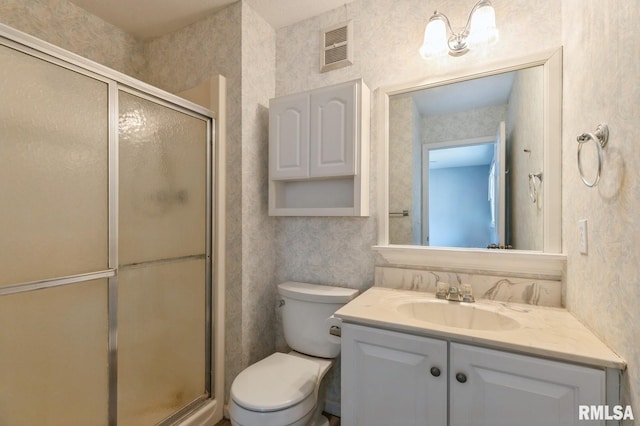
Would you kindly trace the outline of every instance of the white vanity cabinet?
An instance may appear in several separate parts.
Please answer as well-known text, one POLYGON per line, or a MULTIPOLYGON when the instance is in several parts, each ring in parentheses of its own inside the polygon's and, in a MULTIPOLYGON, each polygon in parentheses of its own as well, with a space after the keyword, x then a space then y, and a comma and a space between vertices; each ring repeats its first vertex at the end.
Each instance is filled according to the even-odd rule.
MULTIPOLYGON (((352 324, 344 323, 342 329, 342 422, 343 426, 366 425, 506 426, 549 425, 559 426, 579 424, 578 417, 579 405, 602 405, 606 403, 606 387, 604 370, 442 340, 352 324), (436 366, 441 374, 435 377, 430 370, 436 366)), ((605 425, 591 420, 589 424, 605 425)))
POLYGON ((341 425, 376 426, 401 425, 406 426, 439 426, 447 424, 447 343, 442 340, 410 335, 389 331, 349 324, 343 324, 342 330, 341 371, 341 421, 341 425))
POLYGON ((370 97, 369 89, 360 79, 311 91, 271 99, 269 109, 269 214, 282 216, 368 216, 369 178, 369 131, 370 97))

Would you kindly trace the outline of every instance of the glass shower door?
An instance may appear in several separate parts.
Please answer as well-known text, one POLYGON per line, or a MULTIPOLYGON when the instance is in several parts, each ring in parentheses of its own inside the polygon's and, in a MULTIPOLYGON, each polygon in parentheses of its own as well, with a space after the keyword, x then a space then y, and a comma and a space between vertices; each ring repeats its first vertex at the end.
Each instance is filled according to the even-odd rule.
POLYGON ((208 396, 207 324, 208 276, 210 260, 207 255, 208 216, 207 195, 208 121, 132 91, 120 90, 119 95, 119 166, 118 321, 118 425, 153 425, 208 396))
POLYGON ((114 275, 109 265, 108 155, 109 131, 108 103, 109 83, 98 76, 64 64, 52 62, 36 52, 27 53, 0 39, 0 199, 0 425, 24 426, 39 425, 79 426, 108 424, 109 380, 108 351, 108 277, 114 275))

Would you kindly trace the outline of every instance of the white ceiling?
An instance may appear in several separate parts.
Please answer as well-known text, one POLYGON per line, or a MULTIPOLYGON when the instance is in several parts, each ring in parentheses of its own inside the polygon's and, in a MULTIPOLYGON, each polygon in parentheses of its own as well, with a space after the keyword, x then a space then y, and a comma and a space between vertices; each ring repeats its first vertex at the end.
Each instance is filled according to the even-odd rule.
MULTIPOLYGON (((195 22, 212 13, 233 3, 238 0, 85 0, 70 0, 71 2, 106 21, 143 40, 148 40, 174 31, 195 22)), ((260 15, 276 29, 293 24, 336 8, 352 1, 350 0, 246 0, 260 15)))
POLYGON ((412 93, 413 99, 422 117, 436 115, 453 114, 458 112, 493 106, 507 104, 515 76, 514 71, 460 82, 431 88, 412 93))

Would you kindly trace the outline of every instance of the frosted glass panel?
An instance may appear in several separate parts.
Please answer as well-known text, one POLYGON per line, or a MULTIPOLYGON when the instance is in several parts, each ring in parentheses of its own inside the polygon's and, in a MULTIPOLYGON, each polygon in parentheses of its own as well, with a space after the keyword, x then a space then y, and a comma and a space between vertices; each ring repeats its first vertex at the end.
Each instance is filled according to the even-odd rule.
POLYGON ((204 121, 125 92, 120 92, 119 104, 120 112, 119 135, 120 175, 120 231, 119 258, 122 265, 205 253, 205 210, 207 125, 204 121))
POLYGON ((0 296, 0 425, 23 426, 43 425, 54 426, 65 426, 108 425, 108 364, 107 280, 96 280, 88 282, 17 294, 0 296))
POLYGON ((108 89, 107 84, 0 45, 0 193, 2 197, 0 204, 0 285, 45 279, 107 269, 108 263, 108 174, 108 89))
POLYGON ((119 274, 118 311, 119 318, 118 351, 118 426, 152 425, 156 423, 205 393, 205 260, 203 259, 157 264, 150 264, 122 269, 119 274))

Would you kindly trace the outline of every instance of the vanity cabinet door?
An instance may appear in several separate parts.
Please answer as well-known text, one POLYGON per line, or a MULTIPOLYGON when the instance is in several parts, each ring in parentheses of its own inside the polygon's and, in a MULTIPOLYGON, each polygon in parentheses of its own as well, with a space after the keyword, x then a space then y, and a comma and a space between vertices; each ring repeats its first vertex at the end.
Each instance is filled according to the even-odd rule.
MULTIPOLYGON (((559 426, 578 425, 579 405, 605 405, 605 372, 597 369, 476 347, 451 342, 450 355, 450 426, 529 426, 550 425, 559 426)), ((600 422, 592 421, 588 423, 604 425, 604 421, 600 422)))
POLYGON ((270 178, 274 180, 309 178, 309 93, 303 93, 270 100, 269 131, 269 146, 270 178))
POLYGON ((346 426, 387 426, 392 425, 413 426, 441 426, 447 424, 447 343, 440 340, 343 323, 342 332, 341 425, 346 426))

